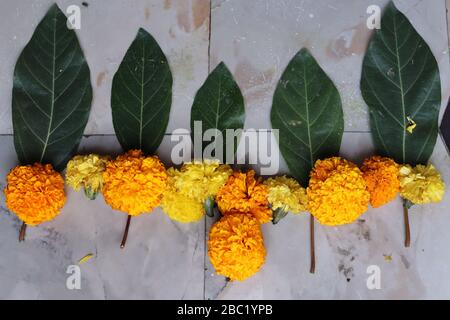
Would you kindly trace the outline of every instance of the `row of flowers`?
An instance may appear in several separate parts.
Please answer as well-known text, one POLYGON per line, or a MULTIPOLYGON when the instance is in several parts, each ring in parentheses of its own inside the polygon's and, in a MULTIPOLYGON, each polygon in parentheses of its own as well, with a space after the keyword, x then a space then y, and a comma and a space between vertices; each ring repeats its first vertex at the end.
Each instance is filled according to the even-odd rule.
MULTIPOLYGON (((365 160, 360 168, 353 163, 340 157, 334 157, 317 161, 310 174, 310 181, 306 190, 295 180, 286 176, 280 176, 264 179, 256 176, 253 170, 245 172, 235 171, 228 165, 209 160, 186 163, 179 168, 166 168, 157 156, 145 156, 140 150, 131 150, 114 159, 93 154, 74 157, 67 165, 65 180, 68 185, 77 191, 83 188, 87 197, 93 200, 100 191, 106 202, 114 209, 127 213, 129 217, 152 211, 158 205, 173 220, 184 223, 198 222, 206 213, 210 215, 218 210, 222 216, 210 229, 208 244, 208 255, 217 273, 223 275, 232 280, 244 280, 258 271, 264 263, 266 252, 264 245, 261 224, 277 220, 288 212, 295 214, 308 211, 323 225, 335 226, 353 222, 368 209, 369 203, 375 208, 383 205, 400 195, 409 205, 437 202, 443 198, 445 186, 438 171, 431 165, 399 165, 389 158, 373 156, 365 160)), ((34 226, 53 219, 58 215, 66 200, 63 177, 48 164, 36 164, 16 167, 8 174, 5 192, 7 207, 27 225, 34 226)))

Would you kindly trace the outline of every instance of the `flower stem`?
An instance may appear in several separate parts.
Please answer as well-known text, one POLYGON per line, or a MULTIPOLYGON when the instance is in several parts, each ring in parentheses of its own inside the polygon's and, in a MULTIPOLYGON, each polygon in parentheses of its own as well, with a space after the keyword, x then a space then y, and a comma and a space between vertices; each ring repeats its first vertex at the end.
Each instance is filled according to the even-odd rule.
POLYGON ((20 230, 19 237, 19 242, 23 242, 25 239, 26 230, 27 226, 25 222, 23 222, 20 230))
POLYGON ((311 213, 310 218, 310 273, 315 273, 315 244, 314 225, 314 217, 311 213))
POLYGON ((408 209, 405 203, 403 206, 404 221, 405 229, 405 244, 404 242, 405 247, 410 247, 410 230, 408 213, 408 209))
POLYGON ((120 248, 124 249, 127 239, 128 233, 132 215, 128 215, 126 225, 124 232, 123 238, 121 243, 120 248))

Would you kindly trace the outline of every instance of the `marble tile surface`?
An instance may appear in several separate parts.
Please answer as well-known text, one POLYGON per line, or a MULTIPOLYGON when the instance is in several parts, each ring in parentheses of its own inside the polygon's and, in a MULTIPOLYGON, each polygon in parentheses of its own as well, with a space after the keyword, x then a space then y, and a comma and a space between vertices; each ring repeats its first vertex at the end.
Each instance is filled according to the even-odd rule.
MULTIPOLYGON (((366 21, 369 16, 366 12, 369 5, 379 5, 382 9, 389 0, 345 0, 341 1, 319 0, 255 0, 251 1, 229 0, 213 0, 211 5, 212 13, 211 38, 211 67, 214 68, 220 61, 224 61, 232 71, 244 95, 247 109, 246 128, 270 128, 270 111, 273 93, 284 69, 292 57, 303 47, 308 48, 321 66, 336 85, 340 93, 344 111, 346 131, 369 131, 368 111, 359 89, 362 61, 372 31, 367 28, 366 21)), ((450 94, 450 75, 445 0, 428 1, 424 0, 396 0, 395 4, 411 21, 416 29, 428 43, 438 62, 441 74, 443 110, 450 94)))
MULTIPOLYGON (((0 298, 51 299, 105 299, 295 299, 435 299, 450 298, 450 277, 447 272, 450 259, 448 227, 450 223, 450 195, 448 191, 442 203, 414 207, 410 210, 412 245, 409 249, 403 248, 403 223, 401 203, 399 199, 375 210, 370 208, 355 224, 339 227, 327 227, 316 224, 316 275, 309 274, 309 215, 289 215, 276 226, 269 224, 262 226, 268 255, 261 271, 245 282, 228 282, 222 277, 215 274, 205 253, 205 241, 213 220, 209 218, 197 224, 181 224, 171 221, 158 208, 151 214, 133 218, 127 246, 123 251, 119 247, 126 215, 113 211, 100 197, 93 201, 87 200, 81 192, 75 192, 67 188, 67 203, 59 217, 53 221, 28 229, 26 241, 18 244, 17 238, 20 222, 5 207, 3 193, 0 197, 0 284, 0 298), (92 259, 81 265, 82 290, 70 290, 66 289, 67 268, 89 253, 95 254, 92 259), (381 290, 369 290, 366 285, 369 265, 377 265, 381 270, 381 290), (385 256, 391 256, 393 260, 387 261, 385 256)), ((341 154, 356 163, 374 152, 369 133, 345 133, 341 154)), ((83 139, 80 153, 93 152, 116 154, 120 149, 114 136, 96 136, 83 139)), ((1 185, 3 189, 8 169, 17 164, 11 137, 0 137, 1 185)), ((442 174, 445 181, 450 181, 450 159, 440 137, 431 160, 442 174)), ((167 141, 159 150, 159 154, 169 154, 171 142, 167 141)))
MULTIPOLYGON (((204 222, 186 225, 173 222, 159 209, 150 214, 145 214, 132 219, 127 245, 123 250, 119 248, 126 220, 126 215, 110 208, 100 195, 95 201, 87 200, 82 192, 75 192, 66 187, 67 202, 60 215, 55 220, 27 229, 26 241, 22 243, 17 242, 18 231, 20 227, 19 220, 6 209, 3 192, 0 196, 0 299, 202 299, 204 283, 204 222), (76 265, 80 259, 89 253, 95 254, 93 258, 81 265, 81 290, 67 290, 66 281, 69 276, 66 272, 69 265, 76 265)), ((93 151, 111 154, 121 152, 115 136, 85 138, 80 149, 80 154, 93 151)), ((0 184, 3 191, 8 170, 17 164, 12 138, 2 136, 0 140, 1 151, 0 156, 0 184)))
POLYGON ((91 81, 94 93, 90 118, 85 134, 114 134, 110 108, 110 102, 112 79, 125 53, 141 26, 155 37, 168 59, 174 80, 172 107, 170 120, 166 132, 171 132, 176 128, 189 128, 189 113, 195 93, 202 84, 208 73, 209 17, 210 0, 135 0, 131 1, 115 0, 56 0, 21 0, 19 1, 0 1, 0 89, 0 134, 12 133, 11 115, 10 110, 14 67, 20 53, 30 38, 36 26, 43 17, 52 3, 56 2, 64 13, 69 5, 78 5, 81 9, 81 29, 76 32, 91 71, 91 81), (88 7, 82 6, 82 2, 88 2, 88 7))
MULTIPOLYGON (((355 223, 339 227, 322 226, 316 223, 316 274, 309 274, 309 215, 289 215, 276 225, 267 224, 263 226, 264 241, 267 251, 266 262, 259 273, 243 282, 228 282, 222 277, 216 275, 207 259, 205 275, 205 298, 210 299, 450 299, 450 293, 450 253, 448 249, 450 217, 450 193, 448 192, 441 203, 413 207, 410 211, 410 219, 412 236, 410 248, 404 248, 403 212, 400 198, 384 206, 376 209, 371 208, 355 223), (381 273, 381 289, 369 290, 366 284, 368 277, 367 268, 372 265, 379 266, 381 273)), ((365 157, 374 153, 370 133, 344 133, 341 155, 354 162, 360 164, 365 157)), ((442 174, 444 181, 450 182, 450 159, 440 137, 431 161, 442 174)))

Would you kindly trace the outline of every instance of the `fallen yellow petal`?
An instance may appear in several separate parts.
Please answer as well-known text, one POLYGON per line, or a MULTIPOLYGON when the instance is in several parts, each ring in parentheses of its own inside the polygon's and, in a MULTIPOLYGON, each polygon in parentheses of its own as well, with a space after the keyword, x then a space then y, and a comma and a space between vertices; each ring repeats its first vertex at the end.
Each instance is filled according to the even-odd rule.
POLYGON ((91 253, 88 254, 81 258, 78 262, 78 264, 81 264, 86 262, 91 259, 94 255, 91 253))

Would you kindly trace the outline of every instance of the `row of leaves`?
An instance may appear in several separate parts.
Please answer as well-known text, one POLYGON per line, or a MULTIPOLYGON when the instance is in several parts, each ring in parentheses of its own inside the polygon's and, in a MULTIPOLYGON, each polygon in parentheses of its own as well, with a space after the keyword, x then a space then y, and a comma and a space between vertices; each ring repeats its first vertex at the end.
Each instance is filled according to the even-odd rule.
MULTIPOLYGON (((67 28, 65 14, 54 4, 37 27, 31 39, 22 52, 15 67, 12 105, 13 109, 14 140, 19 159, 24 164, 36 162, 51 163, 61 171, 77 149, 89 116, 92 97, 89 68, 74 31, 67 28)), ((399 163, 424 163, 428 161, 437 137, 439 108, 442 101, 438 66, 430 49, 405 16, 391 2, 386 9, 381 22, 382 28, 376 31, 369 45, 363 64, 361 90, 370 111, 370 120, 375 146, 380 154, 392 157, 399 163), (418 125, 411 135, 406 131, 411 120, 418 125)), ((274 94, 271 115, 272 127, 280 130, 280 149, 292 175, 304 185, 308 184, 308 174, 317 159, 338 154, 344 128, 342 105, 338 90, 310 53, 303 48, 292 59, 283 73, 274 94)), ((172 75, 165 55, 153 37, 141 28, 124 57, 113 79, 111 99, 113 122, 118 140, 124 149, 140 149, 149 154, 155 153, 163 137, 169 120, 172 95, 172 75)), ((245 121, 244 97, 230 72, 222 62, 211 73, 195 97, 191 112, 191 129, 196 121, 202 121, 202 130, 217 129, 223 133, 227 129, 242 129, 245 121)))

